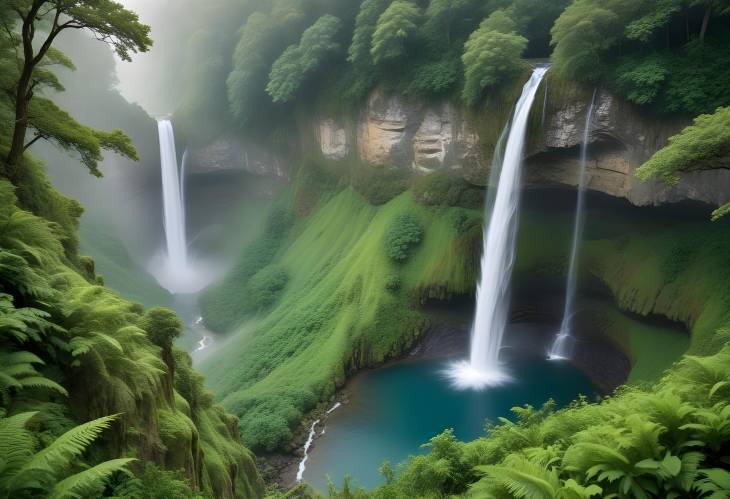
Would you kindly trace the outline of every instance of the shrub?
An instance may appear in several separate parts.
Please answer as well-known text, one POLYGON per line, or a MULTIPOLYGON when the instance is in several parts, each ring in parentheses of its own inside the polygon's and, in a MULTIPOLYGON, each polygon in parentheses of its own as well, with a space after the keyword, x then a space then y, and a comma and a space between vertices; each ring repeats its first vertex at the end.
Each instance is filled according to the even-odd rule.
POLYGON ((285 270, 276 266, 270 266, 263 269, 253 276, 248 284, 246 302, 243 306, 251 311, 260 311, 268 308, 276 302, 281 292, 288 282, 289 276, 285 270))
POLYGON ((480 216, 465 210, 458 210, 453 213, 452 220, 453 225, 458 234, 465 234, 477 227, 481 229, 483 222, 483 218, 480 216))
POLYGON ((390 225, 385 237, 385 251, 387 256, 392 260, 396 262, 404 262, 409 256, 413 248, 421 241, 423 234, 423 230, 417 219, 412 214, 404 214, 397 217, 394 222, 390 225))
POLYGON ((355 166, 352 173, 351 182, 352 187, 373 205, 381 205, 386 203, 408 189, 408 185, 407 179, 408 175, 406 171, 385 166, 361 165, 355 166))
POLYGON ((387 276, 385 286, 387 290, 394 292, 400 289, 402 283, 400 277, 396 274, 392 274, 387 276))
POLYGON ((474 207, 479 207, 483 199, 483 193, 481 189, 470 184, 461 178, 452 176, 445 172, 441 171, 437 171, 422 177, 418 177, 414 182, 413 189, 415 199, 420 203, 427 206, 436 205, 474 207))

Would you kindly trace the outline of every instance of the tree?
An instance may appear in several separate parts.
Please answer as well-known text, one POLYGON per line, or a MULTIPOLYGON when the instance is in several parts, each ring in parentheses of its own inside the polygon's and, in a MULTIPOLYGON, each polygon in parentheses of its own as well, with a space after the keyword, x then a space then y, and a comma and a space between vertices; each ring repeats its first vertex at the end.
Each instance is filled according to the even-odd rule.
POLYGON ((290 2, 276 2, 270 13, 255 12, 249 16, 240 31, 240 36, 233 55, 233 68, 226 80, 229 107, 234 117, 241 125, 249 123, 262 104, 268 101, 266 92, 267 80, 272 64, 277 57, 292 40, 292 34, 296 35, 300 29, 300 24, 304 18, 304 13, 295 5, 290 2))
MULTIPOLYGON (((694 119, 694 124, 688 127, 669 139, 668 145, 658 151, 645 163, 637 171, 637 175, 641 180, 658 179, 670 185, 676 185, 680 179, 679 173, 707 169, 730 169, 730 107, 718 108, 714 114, 701 115, 694 119)), ((718 219, 730 210, 730 202, 714 212, 713 218, 718 219)))
POLYGON ((650 4, 649 9, 642 16, 632 21, 626 26, 625 31, 626 37, 630 40, 637 40, 645 43, 649 41, 651 37, 655 32, 669 23, 673 15, 681 11, 684 0, 659 0, 650 4))
POLYGON ((595 80, 598 76, 601 65, 600 57, 602 53, 617 44, 622 37, 623 27, 620 17, 604 5, 592 0, 578 0, 569 6, 556 21, 551 31, 552 38, 551 43, 554 47, 552 56, 555 71, 567 77, 585 80, 595 80))
POLYGON ((529 57, 545 57, 550 55, 550 31, 556 20, 570 2, 570 0, 552 0, 548 2, 541 0, 513 0, 508 10, 510 16, 518 24, 518 32, 529 40, 527 51, 529 57))
POLYGON ((527 39, 516 33, 516 25, 503 11, 499 10, 491 14, 469 38, 464 47, 463 61, 465 74, 465 81, 462 96, 467 103, 471 105, 476 103, 485 89, 515 75, 523 66, 521 56, 527 44, 527 39))
POLYGON ((72 66, 69 60, 53 47, 53 43, 62 32, 70 29, 87 30, 97 39, 110 45, 122 60, 129 61, 131 53, 147 51, 152 42, 149 37, 149 27, 140 23, 137 15, 113 0, 87 0, 71 2, 64 0, 10 0, 9 8, 15 16, 3 18, 4 28, 11 43, 21 50, 16 50, 17 76, 14 86, 14 102, 15 120, 4 173, 12 181, 17 183, 21 176, 21 159, 24 151, 36 140, 42 138, 58 142, 65 148, 71 148, 81 152, 84 162, 94 174, 99 175, 96 166, 100 157, 99 149, 110 149, 136 159, 136 155, 128 138, 120 130, 107 134, 89 129, 82 129, 67 115, 45 100, 33 102, 34 94, 44 86, 61 90, 60 83, 46 67, 50 65, 72 66), (36 137, 26 144, 26 134, 28 127, 36 129, 36 137), (20 24, 20 33, 15 32, 16 24, 20 24))
POLYGON ((730 2, 727 0, 690 0, 689 2, 690 6, 700 6, 703 8, 704 12, 699 34, 699 39, 703 42, 709 25, 710 18, 712 14, 723 15, 730 13, 730 2))
POLYGON ((370 50, 372 43, 372 38, 379 18, 390 2, 392 0, 364 0, 361 5, 355 20, 355 25, 351 44, 348 50, 348 61, 354 65, 359 66, 370 64, 371 60, 370 50))
POLYGON ((454 24, 458 19, 463 18, 466 14, 467 10, 475 7, 473 0, 431 0, 426 10, 425 16, 424 31, 434 37, 444 37, 447 45, 451 43, 454 24))
POLYGON ((405 53, 405 41, 416 32, 421 15, 420 8, 409 0, 396 0, 385 10, 378 20, 376 28, 373 34, 370 52, 376 64, 397 58, 405 53))
POLYGON ((327 56, 339 49, 340 45, 333 40, 341 28, 341 22, 337 17, 326 15, 321 17, 303 33, 299 45, 290 45, 274 63, 269 74, 269 82, 266 88, 267 92, 272 98, 274 102, 287 102, 292 98, 307 76, 318 69, 327 56))

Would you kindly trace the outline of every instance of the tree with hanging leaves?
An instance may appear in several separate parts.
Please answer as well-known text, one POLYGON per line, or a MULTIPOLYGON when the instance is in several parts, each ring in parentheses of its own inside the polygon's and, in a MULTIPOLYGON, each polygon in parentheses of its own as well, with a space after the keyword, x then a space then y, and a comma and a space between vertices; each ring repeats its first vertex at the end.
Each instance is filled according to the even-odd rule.
POLYGON ((65 30, 85 30, 96 39, 109 45, 122 60, 129 61, 133 53, 147 51, 152 43, 149 34, 150 28, 140 22, 136 14, 111 0, 9 0, 4 3, 0 17, 3 39, 0 44, 3 74, 0 80, 4 93, 8 94, 14 111, 14 122, 2 174, 17 184, 23 177, 22 155, 37 140, 45 139, 55 143, 64 149, 75 151, 92 174, 99 176, 98 163, 102 159, 101 150, 107 149, 137 160, 137 154, 129 137, 120 130, 106 132, 93 129, 80 124, 50 100, 38 95, 45 88, 60 91, 63 87, 50 68, 55 65, 73 70, 73 62, 52 45, 65 30), (26 136, 29 129, 34 130, 34 137, 28 141, 26 136))

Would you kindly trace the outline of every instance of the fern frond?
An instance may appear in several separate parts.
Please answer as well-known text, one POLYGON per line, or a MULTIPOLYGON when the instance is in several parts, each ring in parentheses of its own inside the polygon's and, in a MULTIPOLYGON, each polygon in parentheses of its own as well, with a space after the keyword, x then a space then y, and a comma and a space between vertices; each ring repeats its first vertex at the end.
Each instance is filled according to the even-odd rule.
POLYGON ((16 352, 0 354, 0 365, 6 366, 16 364, 38 364, 45 365, 44 361, 34 354, 30 352, 26 351, 16 351, 16 352))
POLYGON ((30 419, 37 415, 37 412, 25 412, 6 418, 0 419, 0 460, 3 464, 3 471, 0 475, 0 480, 4 481, 15 474, 18 469, 31 458, 33 451, 34 441, 30 432, 26 430, 26 426, 30 419))
POLYGON ((44 377, 40 376, 34 376, 32 377, 22 378, 18 380, 20 385, 25 388, 29 387, 38 388, 44 388, 48 389, 53 390, 65 396, 69 396, 67 390, 62 386, 54 381, 44 377))
POLYGON ((80 425, 63 434, 47 447, 36 453, 30 461, 24 465, 20 472, 40 470, 55 472, 73 458, 83 453, 86 449, 98 436, 104 430, 108 428, 117 415, 103 417, 80 425))
POLYGON ((107 461, 76 474, 70 476, 59 482, 54 486, 49 495, 49 499, 82 499, 93 496, 103 489, 110 476, 115 472, 119 471, 136 459, 130 458, 121 458, 107 461))

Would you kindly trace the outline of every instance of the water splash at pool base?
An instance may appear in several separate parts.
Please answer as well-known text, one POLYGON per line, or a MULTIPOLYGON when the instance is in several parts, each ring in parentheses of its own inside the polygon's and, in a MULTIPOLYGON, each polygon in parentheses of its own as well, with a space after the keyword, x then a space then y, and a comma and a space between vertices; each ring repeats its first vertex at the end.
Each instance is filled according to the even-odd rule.
POLYGON ((444 376, 449 380, 452 387, 458 390, 483 390, 494 387, 501 386, 514 380, 506 368, 499 366, 496 368, 481 370, 474 367, 471 362, 467 360, 463 360, 451 364, 448 368, 443 371, 444 376))

